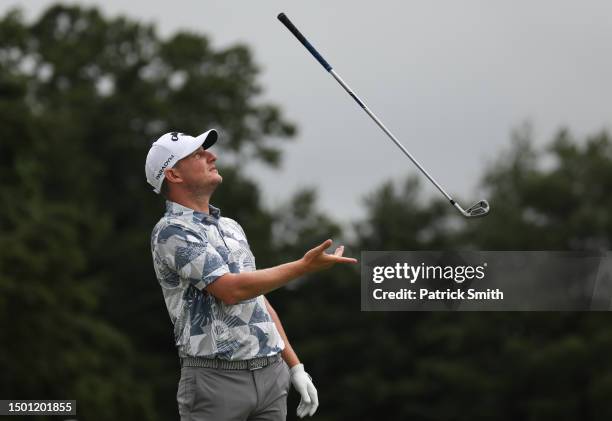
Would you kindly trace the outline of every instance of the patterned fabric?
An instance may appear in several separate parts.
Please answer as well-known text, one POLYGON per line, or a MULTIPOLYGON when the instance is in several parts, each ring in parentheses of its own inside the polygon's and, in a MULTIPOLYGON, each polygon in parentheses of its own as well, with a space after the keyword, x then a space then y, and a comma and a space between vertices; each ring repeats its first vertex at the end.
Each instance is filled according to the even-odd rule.
POLYGON ((232 360, 241 360, 274 355, 284 349, 284 344, 267 309, 263 295, 232 305, 227 305, 207 292, 205 288, 219 277, 227 273, 237 273, 256 270, 255 261, 244 232, 238 223, 229 218, 221 217, 219 209, 210 205, 208 214, 193 210, 168 200, 166 204, 167 211, 154 228, 151 237, 151 245, 154 267, 174 329, 175 342, 180 357, 194 356, 232 360))

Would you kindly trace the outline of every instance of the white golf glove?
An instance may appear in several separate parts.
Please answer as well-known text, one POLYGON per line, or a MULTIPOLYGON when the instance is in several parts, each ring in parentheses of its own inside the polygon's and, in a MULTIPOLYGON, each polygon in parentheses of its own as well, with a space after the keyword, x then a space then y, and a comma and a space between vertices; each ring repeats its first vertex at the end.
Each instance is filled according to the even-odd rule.
POLYGON ((316 411, 319 404, 317 391, 309 374, 305 372, 303 364, 297 364, 290 368, 290 376, 293 386, 301 395, 301 399, 297 409, 297 414, 301 419, 306 415, 312 416, 316 411))

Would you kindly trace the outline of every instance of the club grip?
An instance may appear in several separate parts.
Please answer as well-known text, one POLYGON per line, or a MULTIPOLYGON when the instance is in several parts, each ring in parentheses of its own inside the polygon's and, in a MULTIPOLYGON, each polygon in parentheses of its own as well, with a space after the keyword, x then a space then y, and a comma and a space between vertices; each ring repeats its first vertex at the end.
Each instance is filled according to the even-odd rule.
POLYGON ((284 13, 279 13, 278 18, 287 28, 304 46, 317 60, 328 72, 333 68, 319 53, 309 42, 294 25, 284 13))

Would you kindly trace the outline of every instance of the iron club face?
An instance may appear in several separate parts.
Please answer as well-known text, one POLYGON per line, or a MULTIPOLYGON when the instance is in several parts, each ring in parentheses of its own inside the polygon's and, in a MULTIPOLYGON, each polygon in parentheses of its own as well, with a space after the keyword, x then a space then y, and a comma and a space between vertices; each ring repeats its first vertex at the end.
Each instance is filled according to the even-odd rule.
POLYGON ((488 202, 485 200, 481 200, 476 203, 466 210, 463 209, 458 203, 451 199, 450 203, 458 209, 464 217, 468 218, 483 217, 489 213, 490 209, 488 202))
POLYGON ((481 217, 485 216, 489 213, 490 209, 488 202, 485 200, 480 200, 480 201, 476 203, 467 209, 465 217, 481 217))

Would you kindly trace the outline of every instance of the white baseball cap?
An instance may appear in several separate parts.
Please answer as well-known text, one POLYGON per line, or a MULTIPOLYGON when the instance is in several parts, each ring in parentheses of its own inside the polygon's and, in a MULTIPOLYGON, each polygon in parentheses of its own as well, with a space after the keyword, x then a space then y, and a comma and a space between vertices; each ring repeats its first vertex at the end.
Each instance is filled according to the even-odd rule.
POLYGON ((156 193, 160 193, 161 186, 165 176, 164 170, 168 168, 172 168, 178 161, 184 158, 196 150, 201 146, 205 149, 209 148, 217 141, 218 135, 216 130, 212 129, 196 137, 191 136, 180 132, 170 132, 163 135, 153 143, 146 157, 145 170, 147 181, 153 188, 156 193))

